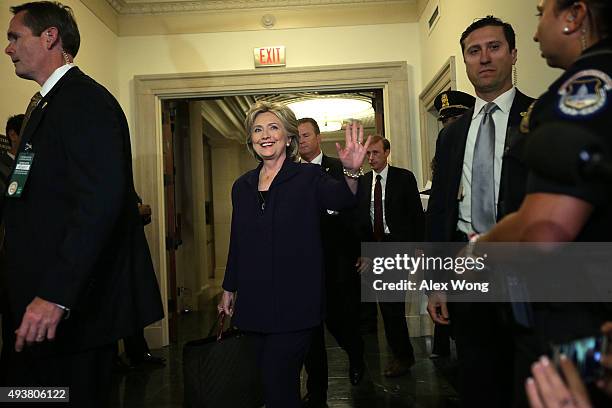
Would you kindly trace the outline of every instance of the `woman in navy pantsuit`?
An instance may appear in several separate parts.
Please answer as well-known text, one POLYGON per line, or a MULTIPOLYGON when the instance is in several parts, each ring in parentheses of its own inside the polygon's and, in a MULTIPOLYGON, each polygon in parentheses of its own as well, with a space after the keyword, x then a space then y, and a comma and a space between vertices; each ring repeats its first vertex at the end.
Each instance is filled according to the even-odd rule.
POLYGON ((232 190, 232 203, 233 207, 230 246, 223 287, 224 291, 218 310, 230 315, 235 314, 233 321, 237 327, 256 336, 260 345, 260 358, 267 408, 287 408, 300 407, 299 374, 310 340, 312 328, 319 326, 324 316, 324 286, 320 232, 320 213, 327 209, 338 210, 355 205, 358 175, 369 143, 369 138, 363 146, 363 128, 354 124, 348 125, 346 131, 346 145, 343 149, 337 144, 338 153, 345 169, 345 183, 335 180, 322 171, 320 166, 295 162, 298 150, 297 121, 293 112, 283 105, 258 101, 248 112, 245 122, 247 148, 260 162, 258 167, 240 177, 234 184, 232 190))

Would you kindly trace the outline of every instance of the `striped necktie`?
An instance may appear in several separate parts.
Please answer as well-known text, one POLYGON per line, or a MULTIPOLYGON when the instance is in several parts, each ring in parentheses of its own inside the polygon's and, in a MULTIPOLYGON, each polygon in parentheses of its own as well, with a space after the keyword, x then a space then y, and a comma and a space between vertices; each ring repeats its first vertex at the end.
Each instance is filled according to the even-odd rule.
POLYGON ((32 113, 39 103, 43 97, 40 92, 36 92, 33 96, 27 108, 22 126, 20 130, 20 136, 22 135, 24 131, 32 113))

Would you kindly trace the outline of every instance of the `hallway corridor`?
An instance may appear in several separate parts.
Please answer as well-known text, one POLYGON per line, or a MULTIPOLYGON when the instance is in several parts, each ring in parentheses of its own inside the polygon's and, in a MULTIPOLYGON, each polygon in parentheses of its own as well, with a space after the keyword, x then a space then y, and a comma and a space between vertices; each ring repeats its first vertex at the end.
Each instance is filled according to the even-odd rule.
MULTIPOLYGON (((351 386, 348 379, 348 357, 328 333, 326 339, 329 364, 329 384, 328 407, 334 408, 450 408, 458 406, 458 398, 454 385, 455 369, 448 359, 430 360, 428 348, 429 338, 412 338, 416 356, 416 363, 412 368, 411 374, 395 379, 389 379, 383 376, 382 372, 389 357, 381 322, 377 334, 364 335, 367 372, 359 386, 351 386)), ((153 350, 153 354, 165 357, 168 364, 163 368, 140 368, 125 374, 114 373, 111 406, 118 408, 182 408, 183 395, 182 378, 182 345, 188 341, 205 337, 215 318, 217 298, 213 298, 201 311, 180 316, 178 345, 172 345, 159 350, 153 350)))

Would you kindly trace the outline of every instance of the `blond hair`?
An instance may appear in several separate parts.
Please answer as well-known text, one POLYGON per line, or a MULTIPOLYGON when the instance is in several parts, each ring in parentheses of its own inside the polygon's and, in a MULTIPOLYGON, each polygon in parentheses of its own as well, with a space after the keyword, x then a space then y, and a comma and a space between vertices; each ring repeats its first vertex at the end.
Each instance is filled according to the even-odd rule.
POLYGON ((286 154, 289 159, 295 161, 298 156, 298 137, 297 120, 292 110, 285 105, 281 104, 264 101, 259 101, 252 105, 246 114, 245 123, 246 143, 248 151, 258 160, 262 161, 261 157, 256 153, 253 147, 251 133, 252 135, 252 128, 257 116, 262 113, 269 112, 274 114, 280 121, 288 136, 290 143, 286 150, 286 154))

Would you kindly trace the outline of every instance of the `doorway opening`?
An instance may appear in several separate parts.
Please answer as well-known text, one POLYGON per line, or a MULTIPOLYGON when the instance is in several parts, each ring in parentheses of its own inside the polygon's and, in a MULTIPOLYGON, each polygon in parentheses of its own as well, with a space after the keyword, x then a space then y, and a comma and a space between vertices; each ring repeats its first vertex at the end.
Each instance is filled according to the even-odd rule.
POLYGON ((209 308, 211 299, 220 292, 228 252, 231 220, 231 186, 239 176, 256 167, 258 163, 246 149, 243 124, 249 107, 257 101, 278 102, 294 108, 297 117, 316 116, 322 129, 322 151, 328 156, 337 157, 335 143, 344 141, 344 132, 340 127, 343 121, 357 119, 363 123, 365 134, 384 134, 384 113, 383 90, 375 89, 273 93, 266 92, 254 95, 231 95, 215 97, 170 99, 162 101, 162 122, 165 220, 166 234, 165 241, 167 281, 166 293, 169 341, 174 343, 185 337, 181 334, 180 315, 209 308), (352 101, 358 101, 368 109, 353 111, 351 116, 345 116, 352 101))
MULTIPOLYGON (((169 274, 167 266, 168 252, 166 248, 167 226, 165 220, 166 208, 164 170, 163 106, 165 101, 216 98, 234 95, 252 95, 276 93, 378 89, 382 90, 384 113, 382 120, 385 135, 393 145, 393 161, 397 166, 412 169, 419 179, 421 171, 412 164, 418 165, 418 152, 411 148, 413 141, 418 149, 418 137, 411 132, 411 116, 415 116, 410 107, 410 68, 405 61, 370 64, 362 64, 296 68, 275 68, 255 70, 136 76, 134 80, 133 125, 134 176, 144 201, 151 204, 153 211, 151 227, 146 232, 165 307, 168 308, 169 274)), ((166 318, 144 329, 145 334, 152 349, 168 345, 170 341, 170 315, 166 309, 166 318)), ((196 210, 203 213, 205 206, 197 205, 196 210)), ((189 115, 189 121, 198 115, 189 115)), ((215 244, 215 252, 219 251, 215 244)))

